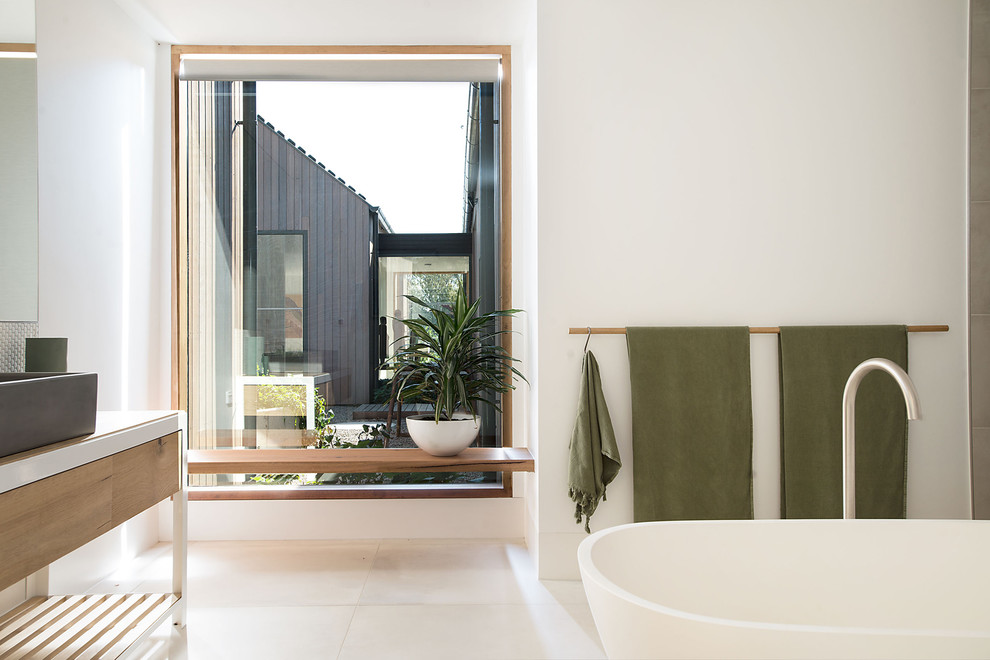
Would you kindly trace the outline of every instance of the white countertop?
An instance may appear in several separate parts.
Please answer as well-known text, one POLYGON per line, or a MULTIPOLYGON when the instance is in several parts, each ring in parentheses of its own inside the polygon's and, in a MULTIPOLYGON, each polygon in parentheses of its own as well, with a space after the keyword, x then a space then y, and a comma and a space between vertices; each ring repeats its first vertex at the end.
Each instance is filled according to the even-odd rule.
POLYGON ((96 430, 94 434, 65 441, 0 459, 0 493, 8 491, 131 448, 149 441, 186 429, 186 413, 182 411, 99 411, 97 415, 96 430))

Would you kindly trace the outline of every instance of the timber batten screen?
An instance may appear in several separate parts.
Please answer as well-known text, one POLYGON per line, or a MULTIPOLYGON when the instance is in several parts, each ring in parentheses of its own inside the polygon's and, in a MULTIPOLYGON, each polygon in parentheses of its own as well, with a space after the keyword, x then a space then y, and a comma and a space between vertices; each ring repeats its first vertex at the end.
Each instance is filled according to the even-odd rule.
MULTIPOLYGON (((243 214, 242 197, 233 193, 240 184, 241 167, 233 158, 241 150, 242 134, 229 129, 242 117, 242 83, 220 82, 196 82, 184 87, 185 116, 181 155, 186 174, 182 179, 186 193, 183 206, 188 222, 189 301, 195 310, 211 310, 208 314, 194 312, 189 318, 197 325, 188 335, 188 353, 198 359, 189 359, 188 370, 189 445, 191 449, 209 449, 217 446, 216 430, 226 427, 225 420, 218 418, 218 412, 225 409, 226 392, 233 389, 234 355, 234 315, 240 308, 233 289, 231 274, 240 267, 236 253, 243 214)), ((212 485, 216 479, 211 476, 191 477, 191 485, 212 485)))

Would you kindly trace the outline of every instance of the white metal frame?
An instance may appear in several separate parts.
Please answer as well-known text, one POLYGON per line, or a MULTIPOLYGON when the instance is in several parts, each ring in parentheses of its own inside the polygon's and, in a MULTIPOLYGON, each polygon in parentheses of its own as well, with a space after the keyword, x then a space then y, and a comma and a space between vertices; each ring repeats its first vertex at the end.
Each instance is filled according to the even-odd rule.
POLYGON ((237 377, 234 396, 234 428, 240 430, 244 429, 244 392, 245 386, 258 386, 262 385, 283 386, 301 386, 305 388, 306 406, 306 430, 315 430, 315 404, 316 386, 330 381, 332 377, 326 373, 312 375, 274 376, 241 376, 237 377))

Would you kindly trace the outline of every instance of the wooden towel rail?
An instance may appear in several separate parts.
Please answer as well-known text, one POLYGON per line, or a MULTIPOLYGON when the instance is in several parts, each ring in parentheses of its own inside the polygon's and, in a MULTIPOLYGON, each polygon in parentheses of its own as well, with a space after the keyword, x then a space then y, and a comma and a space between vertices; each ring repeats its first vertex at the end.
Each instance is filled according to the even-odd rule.
MULTIPOLYGON (((568 329, 570 335, 601 334, 626 334, 626 328, 604 327, 572 327, 568 329)), ((907 332, 947 332, 949 329, 949 325, 907 325, 907 332)), ((750 327, 749 329, 751 334, 780 334, 780 327, 768 327, 750 327)))

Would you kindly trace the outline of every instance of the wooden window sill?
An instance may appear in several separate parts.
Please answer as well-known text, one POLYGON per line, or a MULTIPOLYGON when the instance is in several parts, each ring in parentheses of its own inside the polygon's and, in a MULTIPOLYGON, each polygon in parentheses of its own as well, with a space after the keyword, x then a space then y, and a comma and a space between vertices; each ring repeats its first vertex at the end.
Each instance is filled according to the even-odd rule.
POLYGON ((464 471, 501 472, 531 472, 535 470, 534 458, 527 448, 504 447, 500 448, 469 448, 452 457, 435 457, 417 448, 407 449, 356 448, 346 449, 250 449, 188 450, 188 470, 190 474, 245 474, 347 473, 412 472, 460 472, 464 471))
POLYGON ((512 497, 511 487, 504 484, 466 485, 422 485, 413 487, 389 485, 345 486, 281 486, 275 485, 190 487, 187 498, 191 501, 333 500, 429 499, 471 499, 508 498, 512 497))

